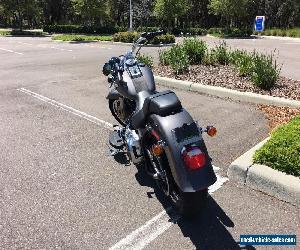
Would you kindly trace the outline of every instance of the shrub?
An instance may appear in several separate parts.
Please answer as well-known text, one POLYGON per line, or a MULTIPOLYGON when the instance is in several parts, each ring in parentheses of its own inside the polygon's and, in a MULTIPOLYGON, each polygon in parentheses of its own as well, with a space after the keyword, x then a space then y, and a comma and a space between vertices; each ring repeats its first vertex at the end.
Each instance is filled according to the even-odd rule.
POLYGON ((203 28, 193 27, 195 28, 188 28, 184 29, 176 28, 173 29, 172 32, 174 35, 186 35, 188 34, 192 36, 196 36, 198 35, 200 36, 205 35, 207 34, 207 30, 203 28))
POLYGON ((103 36, 99 36, 83 35, 76 35, 65 34, 61 35, 58 35, 52 36, 52 40, 72 41, 96 41, 94 40, 101 41, 110 41, 112 40, 112 36, 108 35, 103 36))
POLYGON ((241 76, 251 76, 253 72, 253 58, 251 54, 243 50, 235 50, 230 53, 230 63, 232 63, 238 69, 240 77, 241 76))
POLYGON ((266 143, 259 150, 255 152, 254 159, 254 163, 264 164, 277 170, 285 172, 292 175, 300 177, 300 159, 299 155, 300 147, 300 135, 299 131, 300 127, 300 115, 291 120, 288 124, 282 126, 273 131, 271 135, 271 139, 266 143))
POLYGON ((223 37, 247 37, 251 35, 252 33, 252 29, 248 28, 238 29, 240 28, 210 28, 208 31, 208 33, 216 36, 223 37))
POLYGON ((201 64, 205 55, 207 50, 207 46, 206 42, 193 38, 189 38, 191 39, 184 39, 183 43, 183 47, 188 57, 190 64, 201 64))
POLYGON ((56 25, 45 25, 43 26, 43 30, 44 32, 55 33, 73 33, 98 34, 112 34, 116 32, 122 31, 125 29, 121 27, 103 26, 104 27, 98 26, 92 26, 72 25, 58 25, 54 24, 56 25))
POLYGON ((230 53, 227 46, 225 42, 223 41, 213 49, 211 51, 210 57, 213 57, 213 61, 214 61, 222 65, 227 65, 230 61, 230 53))
POLYGON ((175 43, 175 36, 170 34, 162 34, 164 35, 160 35, 153 38, 155 39, 153 39, 148 43, 153 44, 168 44, 175 43))
POLYGON ((174 45, 168 52, 168 61, 171 67, 174 71, 176 74, 180 74, 188 70, 189 64, 189 59, 187 55, 185 50, 182 45, 174 45))
POLYGON ((251 78, 254 84, 260 88, 267 90, 271 89, 275 84, 279 77, 280 72, 280 68, 279 68, 275 59, 272 52, 270 55, 259 54, 255 52, 253 54, 253 73, 251 78))
POLYGON ((149 26, 151 27, 139 27, 135 30, 138 32, 154 32, 160 30, 161 30, 161 28, 152 26, 153 27, 149 26))
POLYGON ((216 59, 214 55, 211 51, 207 51, 203 59, 203 64, 208 65, 215 65, 217 63, 216 59))
POLYGON ((161 65, 166 65, 164 66, 170 65, 169 52, 169 50, 160 50, 159 53, 159 61, 161 65))
POLYGON ((153 57, 143 54, 139 54, 137 57, 137 60, 142 63, 143 63, 152 68, 153 66, 153 57))
POLYGON ((115 33, 113 37, 113 41, 116 42, 132 43, 133 41, 137 40, 139 36, 137 32, 117 32, 119 33, 115 33))

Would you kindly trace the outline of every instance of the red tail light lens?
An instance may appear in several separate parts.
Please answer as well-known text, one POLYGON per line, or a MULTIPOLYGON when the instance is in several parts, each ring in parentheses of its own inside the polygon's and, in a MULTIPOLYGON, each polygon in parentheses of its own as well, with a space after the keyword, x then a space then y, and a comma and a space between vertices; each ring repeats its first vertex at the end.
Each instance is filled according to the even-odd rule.
POLYGON ((185 148, 183 149, 182 156, 186 167, 190 170, 198 170, 203 167, 205 166, 206 161, 206 157, 204 153, 196 146, 191 146, 193 147, 185 148))

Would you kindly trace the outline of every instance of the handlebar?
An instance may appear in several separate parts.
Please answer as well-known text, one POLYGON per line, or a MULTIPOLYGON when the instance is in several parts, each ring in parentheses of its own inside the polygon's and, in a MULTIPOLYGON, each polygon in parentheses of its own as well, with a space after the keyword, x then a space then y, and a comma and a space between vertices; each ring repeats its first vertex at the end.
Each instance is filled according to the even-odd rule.
POLYGON ((104 75, 108 75, 112 73, 113 72, 122 74, 123 65, 125 60, 130 58, 134 58, 135 57, 134 52, 139 45, 139 47, 138 51, 135 54, 137 54, 141 47, 146 43, 151 40, 155 37, 164 33, 163 31, 157 31, 155 32, 145 32, 141 33, 140 37, 134 42, 131 50, 121 58, 117 57, 112 57, 103 67, 103 73, 104 75))

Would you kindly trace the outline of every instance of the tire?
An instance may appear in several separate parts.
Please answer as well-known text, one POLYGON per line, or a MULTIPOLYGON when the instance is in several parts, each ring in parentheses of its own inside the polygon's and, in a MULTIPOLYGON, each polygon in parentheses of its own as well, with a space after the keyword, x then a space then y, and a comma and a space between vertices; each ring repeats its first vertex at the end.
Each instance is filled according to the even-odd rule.
POLYGON ((114 102, 119 100, 113 100, 109 99, 109 108, 112 114, 117 121, 123 126, 124 126, 126 125, 124 121, 117 115, 114 109, 114 102))
MULTIPOLYGON (((177 185, 172 175, 166 155, 164 153, 163 160, 161 166, 164 170, 166 174, 167 184, 169 187, 169 194, 166 194, 166 190, 163 190, 158 180, 155 181, 158 186, 168 197, 178 212, 180 214, 186 218, 191 218, 197 216, 205 207, 207 203, 208 197, 208 189, 204 189, 196 192, 182 192, 177 185)), ((147 149, 145 147, 146 164, 149 164, 151 161, 147 153, 146 154, 147 149)), ((152 138, 148 138, 148 147, 156 142, 152 138)), ((158 164, 160 162, 155 162, 158 164)))
POLYGON ((205 207, 207 203, 208 199, 208 189, 207 189, 195 192, 183 192, 179 191, 178 194, 178 201, 174 202, 177 209, 180 214, 187 218, 190 218, 195 217, 201 213, 201 212, 205 207))

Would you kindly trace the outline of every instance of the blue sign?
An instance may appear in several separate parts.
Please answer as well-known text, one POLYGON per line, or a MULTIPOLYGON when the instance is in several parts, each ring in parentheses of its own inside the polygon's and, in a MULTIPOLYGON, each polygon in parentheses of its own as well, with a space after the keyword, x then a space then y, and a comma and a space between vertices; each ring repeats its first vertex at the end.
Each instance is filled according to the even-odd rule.
POLYGON ((255 21, 255 31, 259 31, 260 32, 264 30, 264 28, 265 16, 256 16, 255 21))

